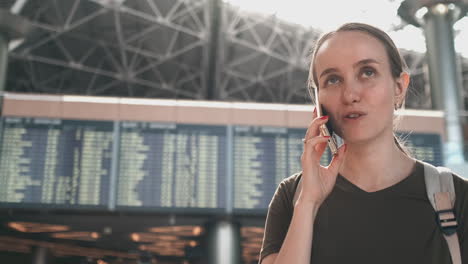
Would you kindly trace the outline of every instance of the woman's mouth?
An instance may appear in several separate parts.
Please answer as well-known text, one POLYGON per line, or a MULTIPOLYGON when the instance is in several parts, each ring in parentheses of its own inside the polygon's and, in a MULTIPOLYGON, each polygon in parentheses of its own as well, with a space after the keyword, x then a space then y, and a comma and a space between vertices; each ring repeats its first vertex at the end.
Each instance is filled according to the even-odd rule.
POLYGON ((350 112, 345 115, 344 116, 345 120, 355 120, 359 119, 367 114, 363 113, 364 112, 350 112))

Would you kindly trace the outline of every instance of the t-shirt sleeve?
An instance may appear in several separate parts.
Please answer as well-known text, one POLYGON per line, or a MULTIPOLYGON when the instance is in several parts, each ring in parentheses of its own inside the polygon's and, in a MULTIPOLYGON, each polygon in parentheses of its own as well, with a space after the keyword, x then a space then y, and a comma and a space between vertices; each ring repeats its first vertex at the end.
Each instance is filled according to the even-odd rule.
POLYGON ((462 262, 463 264, 468 263, 468 181, 466 178, 462 178, 458 176, 454 175, 454 184, 456 196, 455 209, 456 214, 458 219, 457 219, 459 226, 457 231, 459 238, 462 262))
POLYGON ((279 251, 287 233, 292 216, 293 211, 292 200, 296 186, 294 186, 296 177, 291 176, 280 183, 269 205, 265 226, 263 241, 259 259, 260 264, 264 258, 270 254, 279 252, 279 251))

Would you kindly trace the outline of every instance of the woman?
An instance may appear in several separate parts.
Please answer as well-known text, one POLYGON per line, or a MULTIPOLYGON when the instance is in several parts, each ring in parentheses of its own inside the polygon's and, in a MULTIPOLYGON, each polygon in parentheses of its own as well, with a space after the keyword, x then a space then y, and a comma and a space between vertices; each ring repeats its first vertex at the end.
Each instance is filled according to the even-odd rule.
MULTIPOLYGON (((314 117, 305 135, 304 150, 301 160, 303 171, 282 181, 270 203, 260 258, 262 264, 299 263, 452 263, 447 244, 435 219, 434 209, 429 202, 425 188, 423 164, 410 156, 400 145, 394 134, 394 111, 403 104, 410 78, 405 64, 393 42, 383 31, 366 24, 351 23, 325 35, 318 41, 314 50, 309 76, 311 89, 317 88, 320 103, 329 115, 321 118, 314 117), (320 166, 319 160, 327 145, 327 138, 319 134, 319 126, 327 123, 331 124, 336 134, 343 138, 345 145, 341 146, 328 167, 320 166), (297 201, 293 205, 293 198, 300 179, 301 185, 297 201)), ((457 231, 460 241, 463 263, 468 263, 468 182, 454 174, 454 181, 456 197, 455 210, 459 225, 457 231)))

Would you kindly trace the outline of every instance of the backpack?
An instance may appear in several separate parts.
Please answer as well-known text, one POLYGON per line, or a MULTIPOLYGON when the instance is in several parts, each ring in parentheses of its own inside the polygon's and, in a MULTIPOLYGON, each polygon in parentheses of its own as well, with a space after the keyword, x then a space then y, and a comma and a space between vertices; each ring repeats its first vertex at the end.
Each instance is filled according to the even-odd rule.
MULTIPOLYGON (((424 166, 424 173, 427 195, 436 215, 438 224, 448 245, 453 264, 461 264, 461 259, 460 246, 456 230, 458 226, 455 213, 454 213, 453 209, 455 201, 455 193, 452 173, 449 168, 441 167, 436 167, 426 162, 422 162, 424 166)), ((300 179, 294 195, 293 202, 293 206, 298 198, 300 187, 301 189, 301 179, 300 179)))

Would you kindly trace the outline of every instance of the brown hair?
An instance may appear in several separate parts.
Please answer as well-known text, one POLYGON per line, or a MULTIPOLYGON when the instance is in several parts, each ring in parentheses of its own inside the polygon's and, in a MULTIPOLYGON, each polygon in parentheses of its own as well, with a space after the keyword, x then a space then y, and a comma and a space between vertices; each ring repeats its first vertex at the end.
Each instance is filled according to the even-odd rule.
MULTIPOLYGON (((308 90, 313 102, 315 101, 313 89, 318 89, 318 82, 315 70, 315 60, 317 52, 324 43, 334 35, 339 32, 343 32, 356 31, 364 33, 379 40, 385 48, 389 61, 391 74, 395 78, 399 78, 402 72, 408 72, 408 68, 406 63, 392 39, 385 32, 380 29, 370 25, 362 23, 348 23, 339 27, 337 30, 331 31, 323 35, 318 39, 312 52, 311 64, 309 70, 309 74, 307 86, 308 90)), ((398 148, 407 155, 410 156, 409 151, 403 146, 403 142, 394 133, 394 140, 398 148)), ((400 105, 395 106, 395 110, 403 106, 404 104, 404 100, 400 105)))

